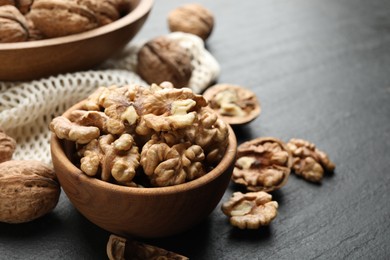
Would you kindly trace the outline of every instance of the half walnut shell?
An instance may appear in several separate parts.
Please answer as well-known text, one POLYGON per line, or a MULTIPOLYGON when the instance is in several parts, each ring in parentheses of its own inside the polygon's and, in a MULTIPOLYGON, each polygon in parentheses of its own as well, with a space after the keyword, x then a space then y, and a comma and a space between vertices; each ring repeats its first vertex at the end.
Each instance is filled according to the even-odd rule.
POLYGON ((112 234, 111 234, 107 243, 106 249, 107 255, 109 260, 114 260, 135 259, 133 260, 142 259, 167 259, 188 260, 189 258, 171 251, 166 250, 162 248, 158 247, 132 240, 112 234))
POLYGON ((209 102, 209 106, 227 123, 231 125, 242 125, 248 123, 252 121, 259 116, 261 112, 261 108, 260 103, 257 98, 254 92, 248 89, 238 85, 226 84, 219 84, 212 86, 205 91, 203 95, 209 102))
POLYGON ((292 162, 292 156, 285 143, 278 139, 270 137, 262 137, 243 143, 238 147, 237 154, 237 158, 232 177, 233 182, 245 186, 248 191, 263 191, 270 192, 279 189, 286 184, 291 170, 292 162))

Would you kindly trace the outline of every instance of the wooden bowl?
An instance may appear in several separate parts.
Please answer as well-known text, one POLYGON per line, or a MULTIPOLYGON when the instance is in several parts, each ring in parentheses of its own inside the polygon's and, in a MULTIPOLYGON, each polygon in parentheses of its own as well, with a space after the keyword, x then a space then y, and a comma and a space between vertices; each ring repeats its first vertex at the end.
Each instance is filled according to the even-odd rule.
POLYGON ((153 0, 132 0, 132 11, 123 17, 107 25, 85 32, 68 36, 27 42, 11 43, 0 43, 0 80, 5 81, 17 81, 30 80, 66 72, 71 72, 90 69, 104 61, 116 52, 122 50, 125 46, 137 33, 143 25, 153 5, 153 0))
MULTIPOLYGON (((53 134, 51 138, 51 152, 54 168, 63 189, 69 199, 82 215, 95 224, 108 231, 119 235, 152 238, 170 236, 187 230, 203 220, 213 211, 221 199, 230 181, 236 155, 237 143, 234 133, 229 126, 229 146, 221 162, 212 170, 198 179, 179 185, 166 187, 140 188, 127 187, 109 183, 93 177, 88 177, 68 159, 74 154, 74 144, 68 141, 60 140, 53 134)), ((70 111, 81 108, 82 103, 78 103, 65 112, 64 116, 69 115, 70 111)))

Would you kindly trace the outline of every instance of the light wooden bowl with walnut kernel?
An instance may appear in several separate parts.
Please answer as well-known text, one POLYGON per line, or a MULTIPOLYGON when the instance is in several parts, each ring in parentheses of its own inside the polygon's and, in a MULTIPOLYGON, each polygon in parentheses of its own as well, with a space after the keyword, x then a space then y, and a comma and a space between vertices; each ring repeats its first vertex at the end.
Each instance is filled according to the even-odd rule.
POLYGON ((88 31, 61 37, 23 42, 9 43, 0 43, 0 81, 17 81, 37 79, 61 73, 71 72, 90 69, 99 64, 111 56, 123 49, 126 45, 139 31, 146 20, 153 5, 153 0, 130 0, 131 9, 129 13, 117 20, 111 23, 88 31))
MULTIPOLYGON (((125 236, 132 236, 144 238, 153 238, 170 236, 188 230, 206 218, 215 208, 220 201, 230 181, 237 152, 237 140, 233 131, 229 126, 229 142, 227 150, 220 163, 213 169, 201 177, 183 184, 165 187, 141 188, 129 187, 113 184, 85 175, 72 161, 72 157, 75 153, 74 143, 58 139, 53 133, 51 139, 51 152, 54 168, 60 183, 68 198, 78 211, 94 224, 112 233, 125 236)), ((66 118, 72 111, 83 107, 81 102, 72 107, 63 114, 66 118)))

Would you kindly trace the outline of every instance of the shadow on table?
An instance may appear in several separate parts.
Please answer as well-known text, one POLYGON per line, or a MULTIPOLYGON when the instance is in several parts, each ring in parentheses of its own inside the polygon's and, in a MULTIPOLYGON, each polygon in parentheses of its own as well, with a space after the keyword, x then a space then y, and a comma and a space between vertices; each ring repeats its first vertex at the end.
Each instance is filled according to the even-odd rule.
POLYGON ((206 255, 206 251, 208 248, 210 237, 212 220, 209 217, 191 229, 185 232, 172 236, 164 238, 158 239, 147 239, 141 242, 160 247, 165 249, 191 258, 198 259, 203 255, 206 255))
POLYGON ((44 236, 50 236, 51 234, 56 232, 56 228, 61 224, 61 220, 57 213, 52 212, 31 222, 13 224, 5 223, 0 222, 0 239, 5 239, 9 241, 16 240, 20 241, 23 240, 32 240, 44 236))

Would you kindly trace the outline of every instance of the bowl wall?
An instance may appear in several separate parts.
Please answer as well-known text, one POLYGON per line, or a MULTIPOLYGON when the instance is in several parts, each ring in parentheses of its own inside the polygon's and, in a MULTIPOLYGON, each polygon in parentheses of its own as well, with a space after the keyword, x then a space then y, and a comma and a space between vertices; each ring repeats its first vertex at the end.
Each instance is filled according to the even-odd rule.
POLYGON ((74 146, 71 142, 60 140, 53 134, 51 140, 51 149, 53 164, 61 186, 74 206, 90 221, 109 232, 121 235, 148 238, 165 237, 186 231, 206 218, 215 208, 221 199, 230 181, 236 154, 237 142, 233 130, 229 127, 230 134, 229 141, 229 146, 224 157, 217 167, 202 177, 187 183, 169 187, 147 188, 138 188, 126 187, 105 182, 95 178, 88 177, 68 159, 74 151, 74 146))
POLYGON ((132 0, 134 8, 130 13, 118 20, 110 24, 85 32, 68 36, 28 42, 14 43, 0 43, 0 80, 7 81, 17 81, 30 80, 66 72, 71 72, 90 69, 108 59, 110 56, 123 49, 126 45, 137 33, 143 25, 153 5, 153 0, 132 0))

